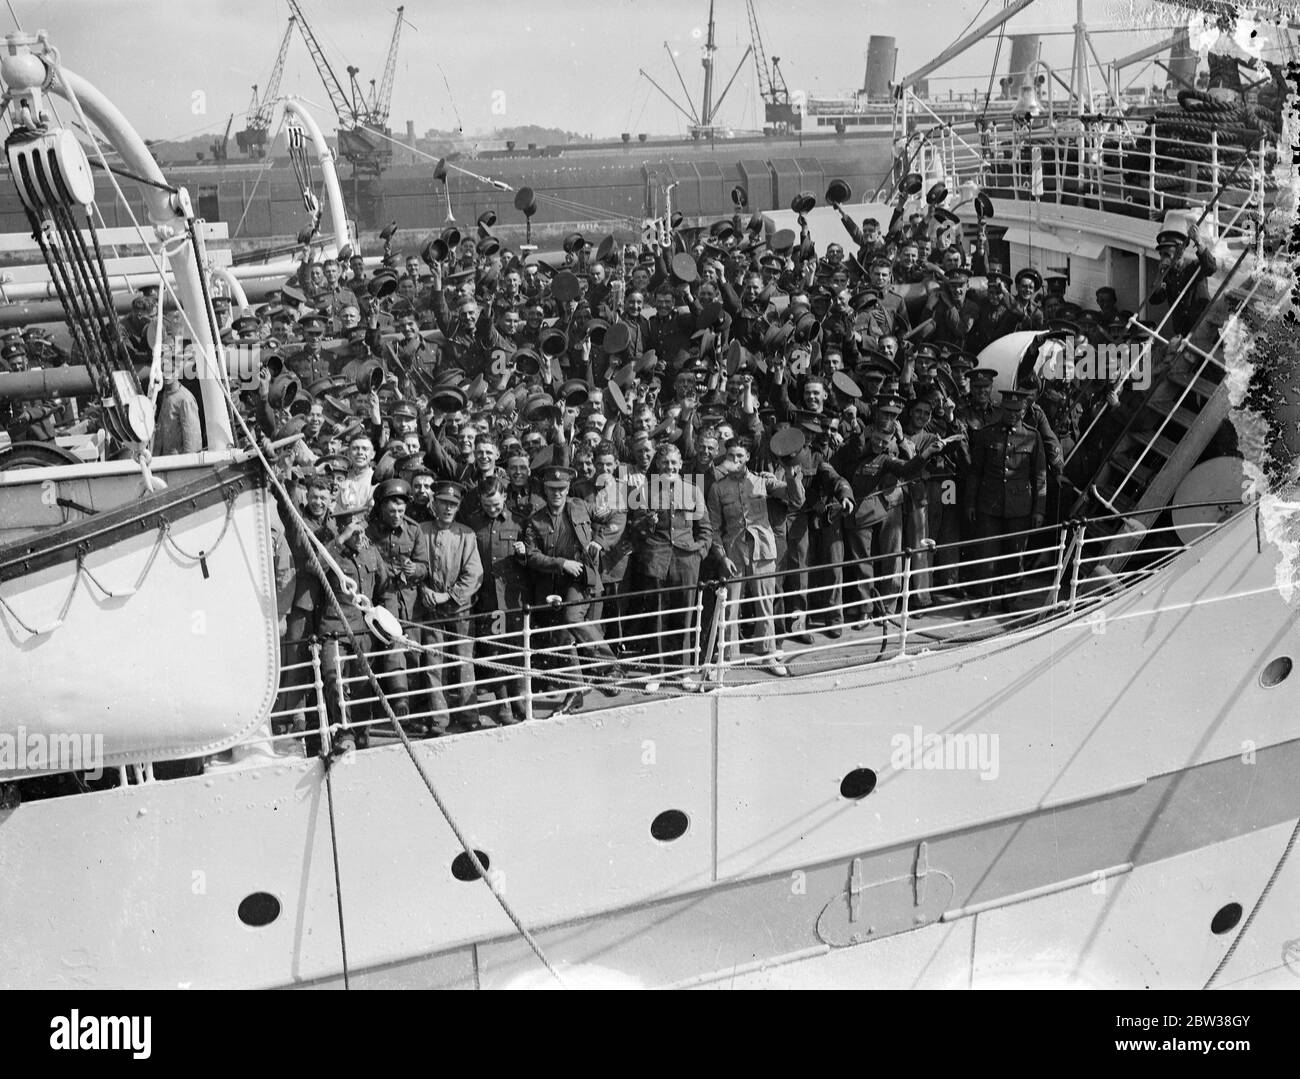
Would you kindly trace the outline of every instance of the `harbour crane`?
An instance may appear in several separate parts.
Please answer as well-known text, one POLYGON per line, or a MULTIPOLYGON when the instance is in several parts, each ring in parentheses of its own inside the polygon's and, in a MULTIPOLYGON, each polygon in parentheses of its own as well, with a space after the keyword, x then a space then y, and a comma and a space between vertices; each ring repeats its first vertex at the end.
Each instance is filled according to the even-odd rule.
POLYGON ((266 157, 269 151, 267 136, 284 69, 285 62, 296 19, 291 15, 285 30, 270 77, 266 85, 266 92, 259 101, 257 84, 252 87, 252 98, 246 117, 246 128, 236 133, 236 142, 241 152, 250 157, 261 159, 266 157))
POLYGON ((377 178, 391 159, 392 153, 387 121, 404 7, 399 7, 388 54, 382 86, 376 91, 373 82, 369 101, 356 80, 361 69, 350 64, 346 69, 352 94, 345 92, 327 59, 297 0, 288 0, 306 44, 340 123, 337 135, 339 156, 353 165, 354 177, 377 178))
POLYGON ((214 161, 225 161, 228 157, 227 149, 234 117, 233 112, 228 119, 224 133, 220 138, 213 141, 209 146, 209 150, 214 161))
POLYGON ((777 133, 787 133, 800 127, 801 118, 792 106, 789 91, 779 65, 781 60, 775 56, 771 57, 770 71, 758 20, 755 0, 746 0, 746 5, 753 51, 761 95, 764 103, 765 126, 777 133))

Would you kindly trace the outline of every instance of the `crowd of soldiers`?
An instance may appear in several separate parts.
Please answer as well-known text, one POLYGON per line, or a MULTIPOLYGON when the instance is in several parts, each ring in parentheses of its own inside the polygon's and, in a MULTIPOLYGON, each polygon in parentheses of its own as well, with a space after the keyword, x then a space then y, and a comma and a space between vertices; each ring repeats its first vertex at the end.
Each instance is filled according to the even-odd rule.
MULTIPOLYGON (((493 233, 491 213, 463 235, 453 226, 404 258, 387 246, 379 265, 350 250, 318 261, 309 256, 269 304, 240 312, 219 296, 214 305, 226 344, 258 344, 262 370, 239 402, 267 440, 300 436, 275 461, 305 524, 364 595, 399 619, 424 650, 380 649, 358 607, 332 603, 305 535, 283 510, 284 661, 302 665, 310 642, 323 643, 328 702, 337 719, 346 657, 357 648, 381 652, 375 661, 393 711, 430 735, 481 725, 476 678, 492 686, 494 723, 519 722, 531 691, 517 658, 524 609, 558 658, 556 670, 531 671, 572 712, 593 684, 609 692, 629 670, 685 671, 720 592, 738 612, 719 647, 777 676, 787 674, 783 649, 898 610, 902 551, 912 551, 911 609, 924 608, 945 592, 968 601, 971 618, 998 612, 1030 530, 1054 521, 1073 500, 1062 466, 1081 429, 1121 386, 1043 382, 1029 372, 993 400, 994 371, 979 366, 978 352, 1008 332, 1051 329, 1094 343, 1129 340, 1129 314, 1107 286, 1088 310, 1065 301, 1063 284, 1026 267, 1008 276, 938 203, 905 218, 901 202, 888 226, 842 214, 845 238, 818 251, 806 226, 774 232, 760 216, 737 215, 693 230, 672 224, 650 243, 566 236, 561 261, 508 250, 493 233)), ((1167 290, 1182 304, 1175 333, 1192 323, 1214 261, 1193 230, 1159 234, 1167 290)), ((161 394, 155 453, 184 453, 200 447, 195 396, 172 374, 161 394)), ((147 350, 154 298, 142 294, 122 323, 126 338, 147 350)), ((30 363, 37 345, 20 336, 2 344, 6 367, 30 363)), ((301 674, 282 690, 283 712, 304 707, 310 676, 301 674)), ((32 407, 8 421, 29 438, 45 417, 32 407)))

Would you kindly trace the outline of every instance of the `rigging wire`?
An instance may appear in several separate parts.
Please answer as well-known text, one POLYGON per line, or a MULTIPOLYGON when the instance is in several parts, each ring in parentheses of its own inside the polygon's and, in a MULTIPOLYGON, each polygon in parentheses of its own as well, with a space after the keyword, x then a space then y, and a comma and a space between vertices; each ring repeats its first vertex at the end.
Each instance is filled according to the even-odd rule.
MULTIPOLYGON (((397 719, 350 627, 336 593, 311 544, 321 543, 307 527, 236 405, 224 377, 214 380, 226 399, 230 411, 262 465, 269 481, 290 511, 290 518, 306 537, 308 555, 337 614, 343 622, 353 648, 357 650, 362 667, 427 789, 478 874, 512 924, 555 980, 564 988, 565 983, 536 940, 524 925, 483 865, 446 805, 416 754, 408 736, 397 719)), ((110 172, 110 182, 160 273, 160 278, 190 331, 197 338, 195 327, 165 275, 157 256, 145 240, 144 231, 115 177, 110 172)), ((74 90, 63 80, 70 101, 83 124, 89 125, 74 90)), ((191 245, 191 255, 197 258, 197 250, 191 245)), ((209 302, 208 319, 213 319, 209 302)), ((53 63, 57 70, 58 63, 56 58, 53 63)))
POLYGON ((275 142, 284 126, 287 112, 282 112, 280 122, 267 145, 267 154, 264 163, 255 178, 253 186, 249 193, 239 220, 234 230, 229 236, 232 240, 239 236, 253 203, 253 199, 260 184, 273 163, 273 157, 272 150, 275 142))
POLYGON ((452 108, 453 113, 456 119, 457 130, 463 137, 465 132, 463 122, 447 77, 441 65, 435 61, 435 65, 444 83, 446 89, 448 101, 452 108))

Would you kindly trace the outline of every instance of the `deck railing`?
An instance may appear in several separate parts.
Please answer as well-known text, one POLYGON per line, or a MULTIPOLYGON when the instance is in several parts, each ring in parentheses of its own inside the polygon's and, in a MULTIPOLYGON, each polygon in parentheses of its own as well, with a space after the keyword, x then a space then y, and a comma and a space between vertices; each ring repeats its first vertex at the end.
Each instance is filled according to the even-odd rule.
MULTIPOLYGON (((1219 520, 1148 527, 1132 512, 1120 524, 1141 535, 1140 547, 1118 556, 1108 549, 1116 536, 1089 528, 1119 516, 1079 519, 996 538, 919 546, 806 569, 812 582, 806 590, 785 589, 794 569, 703 582, 674 606, 649 605, 660 592, 603 596, 609 614, 570 623, 563 620, 566 604, 548 604, 506 612, 503 632, 452 633, 445 621, 407 625, 408 640, 365 652, 383 695, 412 733, 430 724, 440 732, 486 713, 498 721, 552 716, 575 691, 603 690, 609 706, 702 692, 779 677, 767 668, 774 657, 794 676, 913 659, 922 653, 968 647, 987 638, 1042 632, 1056 619, 1078 613, 1155 574, 1193 540, 1221 526, 1219 520), (774 592, 775 654, 741 654, 744 640, 760 643, 768 617, 753 597, 762 582, 774 592), (598 653, 598 644, 570 646, 568 633, 589 629, 615 650, 616 665, 598 653), (794 644, 789 626, 797 593, 813 644, 794 644), (1025 546, 1020 554, 986 546, 1010 540, 1025 546), (989 593, 995 593, 1002 610, 989 610, 989 593)), ((302 695, 270 716, 295 729, 253 741, 299 752, 304 737, 327 751, 342 730, 393 732, 379 696, 357 661, 333 641, 310 640, 306 644, 309 659, 283 666, 282 691, 302 695)))
POLYGON ((1270 171, 1278 156, 1278 140, 1251 128, 1206 124, 1203 141, 1186 137, 1187 120, 1109 118, 1085 124, 1078 121, 1028 128, 1007 122, 1005 116, 975 123, 940 123, 908 140, 909 171, 943 175, 953 191, 971 182, 992 198, 1060 203, 1161 221, 1167 210, 1194 208, 1219 195, 1211 212, 1214 236, 1257 244, 1261 237, 1260 222, 1271 207, 1277 184, 1270 171), (918 140, 925 148, 916 154, 918 140))

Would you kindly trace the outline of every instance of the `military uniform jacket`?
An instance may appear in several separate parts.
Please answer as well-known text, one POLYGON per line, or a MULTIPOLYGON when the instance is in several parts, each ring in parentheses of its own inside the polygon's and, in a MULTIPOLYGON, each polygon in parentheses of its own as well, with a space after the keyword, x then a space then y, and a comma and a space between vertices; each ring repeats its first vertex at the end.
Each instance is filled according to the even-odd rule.
POLYGON ((975 432, 971 440, 971 478, 964 491, 966 507, 994 517, 1015 518, 1041 516, 1045 514, 1047 461, 1042 439, 1037 431, 1020 423, 1013 427, 1000 422, 975 432))
POLYGON ((1190 250, 1186 250, 1164 277, 1160 287, 1152 294, 1151 303, 1163 304, 1179 297, 1191 282, 1196 282, 1187 291, 1170 317, 1171 333, 1184 335, 1189 332, 1209 300, 1208 280, 1217 271, 1217 261, 1209 247, 1199 247, 1192 258, 1190 250))
POLYGON ((590 593, 599 591, 601 574, 586 550, 594 539, 591 519, 585 501, 569 497, 558 517, 548 504, 544 504, 537 508, 525 525, 526 566, 533 575, 534 602, 544 602, 548 595, 564 595, 567 589, 576 589, 590 593), (577 561, 584 566, 584 576, 575 578, 563 572, 562 563, 567 560, 577 561))
POLYGON ((304 348, 290 356, 285 364, 305 387, 321 379, 332 376, 333 372, 330 365, 330 357, 320 350, 314 354, 304 348))
MULTIPOLYGON (((814 451, 805 446, 796 459, 805 477, 805 498, 800 511, 820 522, 838 521, 843 513, 839 503, 844 499, 853 497, 851 485, 841 474, 834 463, 819 451, 814 451)), ((837 463, 843 459, 837 454, 837 463)), ((844 454, 843 448, 838 454, 844 454)))
POLYGON ((482 571, 482 582, 474 601, 474 611, 481 613, 519 609, 526 604, 528 579, 523 555, 515 554, 514 545, 523 542, 524 524, 506 508, 498 518, 488 518, 480 509, 471 517, 467 525, 474 532, 482 571))
POLYGON ((727 473, 712 484, 707 499, 715 554, 728 558, 744 571, 751 571, 757 563, 774 561, 777 556, 776 536, 768 513, 768 498, 787 499, 796 506, 802 502, 802 489, 796 467, 794 482, 781 478, 768 479, 746 470, 727 473))
POLYGON ((416 589, 429 576, 431 562, 428 538, 416 523, 403 518, 397 529, 391 531, 377 518, 367 528, 366 533, 373 547, 384 561, 388 579, 382 598, 383 605, 399 617, 408 620, 413 619, 417 601, 416 589), (401 570, 404 558, 408 558, 416 565, 409 573, 401 570))
POLYGON ((435 521, 419 527, 427 548, 430 569, 421 589, 421 611, 426 617, 435 618, 464 614, 469 611, 482 582, 484 573, 475 532, 465 525, 455 522, 446 529, 439 528, 435 521), (429 601, 429 592, 444 592, 449 594, 448 603, 435 607, 429 601))
MULTIPOLYGON (((674 552, 702 556, 709 552, 712 538, 712 527, 703 495, 698 487, 683 479, 679 486, 672 492, 670 505, 636 512, 633 523, 636 563, 645 575, 653 579, 662 579, 667 576, 674 552)), ((653 486, 656 476, 647 476, 647 482, 653 486)))
MULTIPOLYGON (((291 553, 294 570, 294 590, 291 605, 292 609, 313 610, 325 605, 323 586, 312 565, 308 552, 308 542, 297 527, 285 529, 285 537, 291 553)), ((320 541, 328 547, 338 536, 332 517, 326 515, 322 521, 314 521, 303 512, 302 519, 320 541)))
MULTIPOLYGON (((359 594, 364 595, 377 605, 382 604, 382 596, 388 587, 387 571, 381 556, 372 546, 350 553, 335 538, 327 548, 344 574, 350 577, 357 585, 359 594)), ((318 609, 319 617, 317 632, 323 636, 346 636, 345 625, 355 633, 368 633, 362 610, 346 601, 338 587, 338 582, 333 582, 346 622, 340 619, 333 605, 326 599, 318 609)))
POLYGON ((856 503, 852 524, 858 527, 869 527, 882 521, 895 509, 902 504, 905 483, 919 476, 924 469, 925 463, 923 458, 912 456, 910 444, 904 443, 902 449, 895 442, 883 453, 866 452, 853 466, 848 476, 856 503))
POLYGON ((619 497, 620 484, 617 477, 610 477, 599 487, 596 479, 579 481, 573 485, 570 495, 584 499, 591 517, 594 540, 601 545, 600 571, 602 583, 609 584, 621 582, 625 576, 632 549, 632 541, 627 532, 627 512, 619 497))

